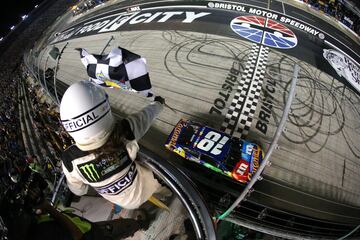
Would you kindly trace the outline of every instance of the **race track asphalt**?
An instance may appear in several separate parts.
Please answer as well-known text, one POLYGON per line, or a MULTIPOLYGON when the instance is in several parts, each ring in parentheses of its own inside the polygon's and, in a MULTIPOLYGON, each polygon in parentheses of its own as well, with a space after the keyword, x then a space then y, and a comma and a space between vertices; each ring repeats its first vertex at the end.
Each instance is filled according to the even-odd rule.
MULTIPOLYGON (((68 33, 56 38, 50 37, 42 53, 44 57, 51 47, 65 48, 61 57, 57 78, 65 86, 88 77, 75 48, 82 47, 92 53, 108 52, 114 47, 121 46, 146 58, 154 92, 164 97, 171 108, 165 108, 140 143, 146 147, 181 166, 188 166, 182 160, 166 150, 164 144, 173 127, 181 118, 190 119, 226 131, 234 136, 258 141, 267 148, 271 142, 285 106, 293 71, 294 63, 300 66, 296 93, 285 129, 271 158, 272 166, 265 169, 264 180, 257 183, 251 199, 257 203, 322 219, 353 224, 360 222, 360 126, 358 120, 360 116, 360 94, 344 78, 339 76, 323 56, 323 49, 332 49, 329 42, 359 63, 360 44, 326 21, 291 5, 276 1, 265 2, 253 1, 236 1, 237 11, 216 7, 216 2, 171 2, 139 3, 144 17, 137 17, 139 13, 125 13, 126 2, 118 2, 74 18, 70 16, 53 31, 68 33), (265 46, 249 41, 232 30, 230 22, 238 16, 260 16, 249 13, 251 8, 271 14, 273 19, 293 32, 297 39, 296 46, 288 49, 265 46), (101 32, 97 29, 84 29, 84 26, 107 20, 120 24, 117 28, 101 32), (280 21, 282 16, 306 25, 314 32, 306 32, 292 25, 280 21), (122 14, 132 16, 135 20, 118 21, 114 19, 122 14), (245 100, 242 104, 237 101, 236 94, 245 90, 245 100), (235 116, 230 106, 239 103, 239 111, 235 116), (251 96, 252 90, 259 94, 258 99, 251 96), (229 118, 236 121, 233 125, 226 124, 229 118), (168 19, 162 18, 167 12, 168 19), (151 16, 155 18, 146 22, 151 16), (319 34, 324 34, 324 40, 319 34)), ((107 89, 115 113, 124 116, 136 112, 149 103, 147 99, 115 89, 107 89)), ((230 188, 237 185, 222 186, 210 180, 210 184, 217 188, 227 188, 235 194, 239 191, 230 188)), ((204 179, 201 173, 184 168, 195 179, 204 179)), ((40 62, 40 66, 45 66, 46 56, 40 62)), ((53 66, 54 62, 48 61, 47 66, 53 66)))

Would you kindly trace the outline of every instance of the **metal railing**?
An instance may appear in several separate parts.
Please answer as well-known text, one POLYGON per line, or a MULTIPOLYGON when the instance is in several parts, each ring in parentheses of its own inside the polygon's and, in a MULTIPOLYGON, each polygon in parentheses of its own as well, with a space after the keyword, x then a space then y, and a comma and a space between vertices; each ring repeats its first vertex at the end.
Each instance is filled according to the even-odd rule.
POLYGON ((284 129, 288 116, 293 98, 295 94, 295 90, 297 81, 298 74, 300 69, 299 65, 295 65, 294 68, 293 76, 290 89, 289 94, 283 113, 282 118, 278 127, 268 150, 264 158, 255 174, 251 180, 247 185, 240 195, 236 200, 223 214, 217 218, 221 220, 227 217, 241 202, 249 193, 254 185, 258 180, 262 180, 262 174, 266 166, 270 166, 271 164, 270 158, 273 151, 277 146, 278 141, 284 129))

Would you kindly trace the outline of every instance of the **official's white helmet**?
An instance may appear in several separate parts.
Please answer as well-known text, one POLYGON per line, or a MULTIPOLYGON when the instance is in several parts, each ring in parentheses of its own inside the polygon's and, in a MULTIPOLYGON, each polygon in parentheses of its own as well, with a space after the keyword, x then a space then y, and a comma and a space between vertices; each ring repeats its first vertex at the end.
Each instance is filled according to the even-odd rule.
POLYGON ((80 81, 70 86, 65 92, 62 98, 60 106, 60 115, 62 123, 65 129, 75 141, 79 149, 86 151, 97 149, 105 144, 112 132, 114 125, 114 120, 106 92, 101 88, 87 81, 80 81))

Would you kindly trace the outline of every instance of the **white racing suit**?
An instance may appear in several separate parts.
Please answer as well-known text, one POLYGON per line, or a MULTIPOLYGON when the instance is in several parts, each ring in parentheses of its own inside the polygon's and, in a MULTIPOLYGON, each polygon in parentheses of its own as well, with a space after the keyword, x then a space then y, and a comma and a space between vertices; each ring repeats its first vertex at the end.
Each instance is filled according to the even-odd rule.
POLYGON ((115 151, 109 153, 99 154, 92 152, 81 151, 75 144, 64 151, 62 165, 68 186, 73 193, 77 195, 83 195, 87 193, 89 185, 93 187, 100 195, 106 199, 127 209, 132 209, 137 208, 149 199, 149 197, 161 186, 154 177, 152 171, 140 165, 135 161, 139 146, 137 142, 146 132, 149 128, 153 120, 163 108, 162 104, 156 101, 146 107, 141 111, 132 115, 116 124, 113 134, 120 134, 124 136, 124 147, 121 147, 115 151))

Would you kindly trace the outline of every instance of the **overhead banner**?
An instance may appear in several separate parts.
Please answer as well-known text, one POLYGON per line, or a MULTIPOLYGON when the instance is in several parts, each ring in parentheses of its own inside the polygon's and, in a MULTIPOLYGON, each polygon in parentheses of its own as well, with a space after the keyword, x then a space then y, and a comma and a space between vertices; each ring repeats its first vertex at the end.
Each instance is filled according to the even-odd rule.
POLYGON ((134 26, 139 24, 160 23, 165 23, 171 20, 175 20, 184 24, 191 24, 196 20, 210 14, 209 12, 197 11, 153 11, 149 12, 143 11, 131 12, 129 13, 123 12, 102 17, 91 21, 87 21, 83 23, 66 30, 57 35, 53 41, 52 39, 52 43, 66 40, 71 38, 97 34, 117 31, 120 28, 126 24, 127 25, 134 26))
POLYGON ((340 52, 333 49, 324 49, 323 55, 324 57, 336 71, 339 76, 345 78, 360 94, 360 68, 359 64, 358 64, 340 52))
POLYGON ((298 43, 293 31, 295 29, 322 39, 326 36, 319 30, 312 26, 294 18, 272 11, 258 7, 244 4, 232 4, 220 2, 196 2, 196 5, 182 5, 178 3, 170 3, 166 6, 154 6, 150 4, 145 4, 136 8, 136 11, 127 11, 121 9, 93 16, 57 34, 51 43, 54 43, 71 39, 85 36, 124 30, 137 30, 141 29, 164 30, 170 29, 175 30, 178 28, 182 30, 189 30, 204 31, 217 34, 226 30, 215 25, 231 25, 233 31, 240 35, 245 34, 245 31, 252 31, 254 27, 267 33, 266 40, 262 43, 268 46, 279 48, 294 48, 298 43), (233 28, 240 24, 244 27, 238 31, 233 28), (256 23, 260 23, 264 22, 264 26, 256 23), (210 25, 204 27, 205 22, 210 25), (223 10, 227 10, 225 15, 223 10), (253 19, 249 19, 251 14, 253 19))

